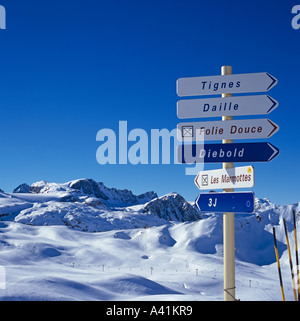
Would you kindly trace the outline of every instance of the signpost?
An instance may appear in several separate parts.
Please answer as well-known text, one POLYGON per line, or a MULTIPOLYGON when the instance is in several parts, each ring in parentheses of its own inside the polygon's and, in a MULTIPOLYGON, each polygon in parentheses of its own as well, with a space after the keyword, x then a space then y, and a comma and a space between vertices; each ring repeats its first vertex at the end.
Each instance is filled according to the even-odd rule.
POLYGON ((177 126, 177 137, 179 141, 205 141, 210 140, 233 139, 255 139, 268 138, 275 134, 279 130, 279 126, 270 120, 268 119, 243 119, 241 120, 227 120, 226 122, 222 121, 194 122, 179 123, 177 126))
POLYGON ((213 212, 223 212, 223 241, 224 263, 224 301, 230 301, 235 300, 235 238, 234 213, 254 213, 254 194, 251 192, 235 193, 234 188, 254 187, 254 170, 252 166, 247 166, 234 168, 234 162, 269 162, 279 154, 279 149, 267 142, 233 143, 233 139, 254 139, 269 138, 279 130, 279 126, 268 119, 251 119, 233 120, 233 116, 268 114, 278 107, 278 102, 274 99, 267 95, 244 96, 232 97, 233 93, 267 92, 277 84, 277 79, 268 73, 232 74, 232 66, 222 66, 221 75, 215 76, 181 78, 177 80, 177 95, 181 97, 222 94, 222 98, 186 99, 177 102, 177 115, 179 119, 217 117, 222 116, 222 121, 200 122, 189 122, 177 124, 177 132, 178 140, 185 143, 177 147, 177 159, 179 163, 187 164, 202 163, 223 163, 223 169, 200 172, 194 181, 200 190, 215 189, 223 189, 223 193, 216 193, 200 194, 196 200, 196 204, 200 211, 213 212), (222 144, 196 144, 195 141, 222 140, 222 144))
POLYGON ((254 186, 254 168, 251 166, 245 166, 243 167, 238 167, 234 168, 204 171, 199 172, 195 179, 195 183, 197 187, 201 190, 223 189, 226 188, 250 188, 254 186))
POLYGON ((278 106, 278 102, 274 99, 267 95, 255 95, 251 96, 241 96, 222 98, 191 99, 179 100, 177 103, 177 114, 178 118, 182 119, 191 118, 202 118, 224 116, 236 116, 249 115, 268 114, 272 112, 278 106))
POLYGON ((229 212, 239 213, 246 214, 250 214, 254 212, 255 197, 253 192, 235 192, 233 193, 215 193, 199 194, 195 202, 200 212, 212 212, 223 213, 224 211, 229 212))
POLYGON ((215 163, 232 162, 236 163, 243 162, 269 162, 279 155, 279 149, 270 143, 264 142, 258 142, 256 143, 244 143, 220 144, 189 144, 179 145, 177 148, 177 158, 178 162, 183 164, 206 163, 215 163))
MULTIPOLYGON (((235 240, 234 217, 234 212, 227 212, 223 211, 223 238, 224 272, 224 301, 230 301, 235 300, 235 240)), ((221 71, 221 75, 232 75, 232 66, 222 66, 221 71)), ((234 167, 234 163, 230 162, 223 162, 223 169, 228 169, 234 167)), ((225 145, 229 145, 233 143, 233 140, 222 139, 222 143, 225 145)), ((222 116, 222 121, 229 121, 234 118, 231 116, 222 116)), ((222 98, 232 97, 232 93, 222 93, 222 98)), ((234 192, 234 188, 229 188, 227 189, 223 189, 223 192, 227 193, 230 192, 234 192)))
POLYGON ((182 97, 185 96, 212 95, 225 93, 229 94, 234 93, 263 92, 268 91, 277 84, 277 79, 270 75, 269 73, 264 72, 262 73, 236 74, 229 74, 218 76, 197 77, 181 78, 177 80, 177 95, 182 97))

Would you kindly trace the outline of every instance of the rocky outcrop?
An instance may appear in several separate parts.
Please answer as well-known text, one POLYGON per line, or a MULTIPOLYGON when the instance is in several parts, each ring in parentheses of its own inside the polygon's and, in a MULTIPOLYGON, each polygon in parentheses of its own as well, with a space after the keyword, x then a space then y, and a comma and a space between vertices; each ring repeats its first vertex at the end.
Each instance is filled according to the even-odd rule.
POLYGON ((24 183, 23 183, 13 190, 13 193, 30 193, 30 186, 28 184, 24 183))
POLYGON ((79 190, 82 193, 88 195, 92 195, 96 197, 104 200, 108 200, 108 196, 107 196, 103 193, 99 187, 99 184, 92 179, 78 179, 80 180, 72 181, 69 186, 69 187, 73 189, 79 190))
POLYGON ((144 208, 144 212, 145 212, 159 216, 159 217, 169 221, 177 221, 181 222, 190 221, 194 221, 200 219, 200 215, 197 209, 193 207, 190 203, 186 202, 184 198, 180 195, 176 193, 170 193, 155 199, 146 204, 144 208))

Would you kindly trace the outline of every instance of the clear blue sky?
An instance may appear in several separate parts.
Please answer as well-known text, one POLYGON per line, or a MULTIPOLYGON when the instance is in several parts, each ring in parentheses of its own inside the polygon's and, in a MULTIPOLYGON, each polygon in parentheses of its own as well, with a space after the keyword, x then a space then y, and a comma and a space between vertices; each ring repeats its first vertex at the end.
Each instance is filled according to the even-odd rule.
MULTIPOLYGON (((0 4, 7 8, 7 30, 0 30, 1 51, 0 56, 1 155, 0 162, 0 187, 8 192, 23 182, 31 183, 41 180, 64 182, 74 179, 88 177, 103 182, 110 187, 131 189, 136 194, 152 189, 161 195, 175 190, 189 200, 194 200, 198 194, 193 176, 185 176, 185 165, 99 165, 96 161, 96 152, 100 143, 96 141, 96 134, 102 127, 117 130, 119 120, 128 120, 128 129, 143 128, 149 133, 151 129, 174 129, 179 121, 176 115, 176 79, 183 77, 213 75, 219 74, 221 65, 232 65, 234 73, 268 72, 278 79, 278 85, 269 92, 281 105, 267 117, 280 125, 280 130, 269 141, 280 149, 280 155, 271 162, 253 164, 256 171, 256 183, 253 189, 257 197, 267 197, 276 204, 300 202, 299 140, 300 98, 300 31, 291 28, 291 8, 299 2, 283 0, 224 1, 180 0, 105 0, 0 0, 0 4)), ((221 164, 213 164, 205 169, 219 169, 221 164)))

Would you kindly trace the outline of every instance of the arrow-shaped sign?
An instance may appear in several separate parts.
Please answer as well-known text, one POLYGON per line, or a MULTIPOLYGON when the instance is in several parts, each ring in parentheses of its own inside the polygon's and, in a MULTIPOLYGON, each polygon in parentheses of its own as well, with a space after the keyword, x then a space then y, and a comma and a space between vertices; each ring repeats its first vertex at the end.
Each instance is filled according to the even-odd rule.
POLYGON ((278 102, 270 96, 266 95, 255 95, 251 96, 238 96, 222 98, 191 99, 179 100, 177 103, 177 114, 178 118, 182 119, 191 118, 201 118, 225 116, 257 115, 262 114, 268 114, 274 110, 278 106, 278 102))
POLYGON ((202 212, 230 212, 239 213, 250 214, 254 212, 255 204, 255 196, 253 192, 237 192, 233 193, 216 193, 200 194, 197 198, 195 202, 198 208, 202 212))
POLYGON ((241 120, 215 121, 201 122, 193 122, 179 123, 177 126, 177 137, 179 141, 206 141, 211 140, 234 139, 253 139, 268 138, 275 134, 279 130, 279 126, 268 119, 243 119, 241 120))
POLYGON ((234 162, 232 163, 241 162, 269 162, 277 156, 279 155, 279 149, 274 146, 270 143, 264 142, 260 142, 256 143, 243 143, 221 144, 185 144, 177 146, 177 157, 178 163, 194 164, 195 163, 213 163, 234 162))
POLYGON ((201 190, 226 189, 227 188, 246 188, 250 187, 250 188, 254 186, 254 168, 251 166, 244 166, 242 167, 237 167, 233 168, 204 171, 199 172, 195 179, 195 183, 197 187, 201 190))
POLYGON ((269 90, 277 84, 277 79, 268 73, 265 72, 261 73, 237 74, 228 75, 216 76, 199 77, 179 78, 177 81, 177 95, 181 96, 212 95, 226 93, 237 93, 260 92, 264 92, 269 90))

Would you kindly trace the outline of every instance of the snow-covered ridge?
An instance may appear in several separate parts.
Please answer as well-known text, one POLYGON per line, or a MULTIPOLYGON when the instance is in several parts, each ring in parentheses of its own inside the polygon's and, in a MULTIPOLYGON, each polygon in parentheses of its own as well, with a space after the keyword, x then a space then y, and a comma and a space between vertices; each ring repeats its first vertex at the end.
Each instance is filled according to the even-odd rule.
POLYGON ((79 179, 64 183, 51 183, 46 181, 42 181, 34 183, 30 186, 26 184, 22 184, 17 187, 12 193, 33 193, 38 194, 61 193, 68 193, 88 195, 94 196, 100 199, 108 205, 113 206, 125 206, 132 205, 143 204, 157 197, 156 193, 152 191, 148 192, 138 195, 134 195, 131 191, 126 189, 122 190, 114 188, 109 188, 105 186, 102 182, 97 182, 92 179, 79 179))
POLYGON ((175 193, 171 193, 159 198, 155 192, 147 192, 139 195, 135 195, 129 190, 121 190, 106 187, 103 183, 98 183, 91 179, 80 179, 61 184, 53 183, 42 181, 35 183, 30 186, 23 184, 17 187, 12 194, 2 193, 2 206, 0 201, 0 213, 2 212, 2 219, 6 219, 13 220, 20 223, 39 226, 60 225, 65 225, 77 230, 92 232, 100 232, 121 229, 142 228, 152 226, 159 226, 165 224, 170 221, 181 222, 198 220, 200 217, 198 210, 185 201, 183 197, 175 193))
POLYGON ((185 200, 182 196, 176 193, 170 193, 160 197, 152 200, 145 205, 143 211, 146 212, 157 215, 161 218, 170 221, 177 221, 181 222, 188 221, 195 221, 200 219, 200 215, 196 208, 191 205, 187 202, 185 200))
MULTIPOLYGON (((36 225, 66 225, 78 230, 96 232, 120 229, 127 229, 162 225, 168 222, 192 222, 208 216, 199 213, 195 206, 188 202, 177 193, 170 193, 160 197, 153 191, 137 195, 126 189, 122 190, 106 187, 102 182, 98 183, 91 179, 80 179, 62 183, 51 183, 44 181, 37 182, 31 185, 23 184, 17 187, 12 194, 0 193, 0 218, 12 220, 25 224, 36 225)), ((245 226, 252 220, 259 222, 263 221, 263 228, 270 232, 273 225, 280 224, 284 215, 288 224, 291 224, 292 209, 300 211, 299 204, 277 206, 265 198, 256 200, 256 212, 251 219, 246 215, 237 216, 237 226, 245 226)))

